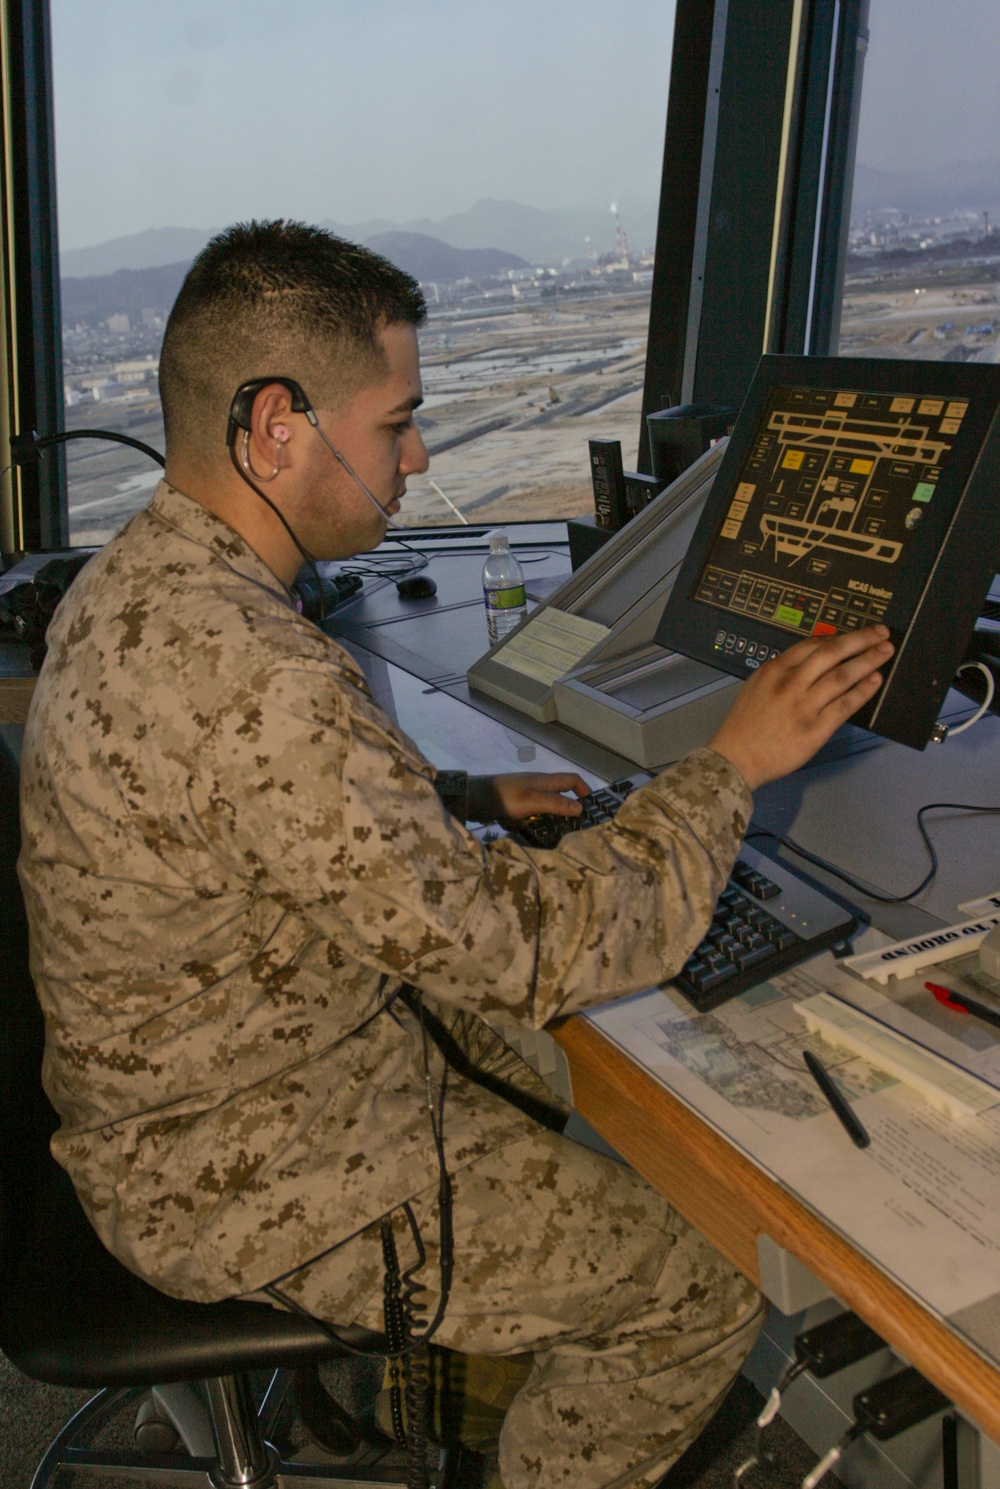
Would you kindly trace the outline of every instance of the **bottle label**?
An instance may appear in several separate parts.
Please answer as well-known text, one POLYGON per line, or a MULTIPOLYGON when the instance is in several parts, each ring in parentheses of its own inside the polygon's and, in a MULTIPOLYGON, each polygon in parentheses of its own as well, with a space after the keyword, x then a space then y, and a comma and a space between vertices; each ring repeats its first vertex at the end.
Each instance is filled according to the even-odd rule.
POLYGON ((502 589, 484 589, 484 597, 487 608, 492 609, 515 609, 526 605, 526 595, 525 586, 521 584, 513 587, 502 589))

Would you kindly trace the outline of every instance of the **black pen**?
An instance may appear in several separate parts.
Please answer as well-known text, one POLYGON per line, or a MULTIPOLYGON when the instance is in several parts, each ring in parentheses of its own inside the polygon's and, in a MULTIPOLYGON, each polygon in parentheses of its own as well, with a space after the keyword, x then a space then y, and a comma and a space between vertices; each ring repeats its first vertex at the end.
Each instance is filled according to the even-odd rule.
POLYGON ((869 1135, 839 1090, 829 1073, 817 1058, 808 1050, 803 1050, 803 1056, 807 1067, 829 1102, 833 1111, 856 1146, 863 1149, 870 1145, 869 1135))

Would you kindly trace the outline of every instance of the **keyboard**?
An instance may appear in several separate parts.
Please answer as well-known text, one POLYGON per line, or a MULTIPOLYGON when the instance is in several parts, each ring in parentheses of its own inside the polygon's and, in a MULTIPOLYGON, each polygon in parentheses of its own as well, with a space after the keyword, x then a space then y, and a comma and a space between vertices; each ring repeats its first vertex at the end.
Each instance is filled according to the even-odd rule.
MULTIPOLYGON (((706 1012, 826 948, 848 942, 859 927, 853 914, 786 868, 744 844, 705 936, 674 981, 699 1012, 706 1012)), ((622 779, 583 798, 583 812, 575 819, 543 814, 522 822, 511 835, 527 846, 553 849, 565 834, 611 820, 635 784, 622 779)))

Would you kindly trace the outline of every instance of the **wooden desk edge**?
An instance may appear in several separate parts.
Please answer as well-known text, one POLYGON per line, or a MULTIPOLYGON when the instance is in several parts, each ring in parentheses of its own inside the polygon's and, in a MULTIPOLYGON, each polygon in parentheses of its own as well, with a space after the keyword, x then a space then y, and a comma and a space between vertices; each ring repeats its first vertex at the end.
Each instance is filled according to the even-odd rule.
POLYGON ((793 1197, 746 1158, 579 1016, 554 1032, 569 1061, 575 1106, 580 1114, 740 1270, 759 1285, 756 1237, 763 1232, 793 1255, 976 1422, 994 1442, 1000 1442, 1000 1373, 793 1197), (671 1144, 662 1141, 665 1130, 671 1133, 671 1144))

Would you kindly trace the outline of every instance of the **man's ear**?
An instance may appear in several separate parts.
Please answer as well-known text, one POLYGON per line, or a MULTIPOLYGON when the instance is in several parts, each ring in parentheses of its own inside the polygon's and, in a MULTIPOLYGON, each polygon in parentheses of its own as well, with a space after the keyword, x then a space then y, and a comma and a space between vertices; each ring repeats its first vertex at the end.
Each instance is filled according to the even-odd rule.
POLYGON ((253 448, 259 452, 258 458, 277 462, 279 449, 292 440, 292 430, 287 422, 288 415, 293 411, 293 398, 284 384, 276 381, 268 383, 260 388, 253 401, 250 437, 253 448))

